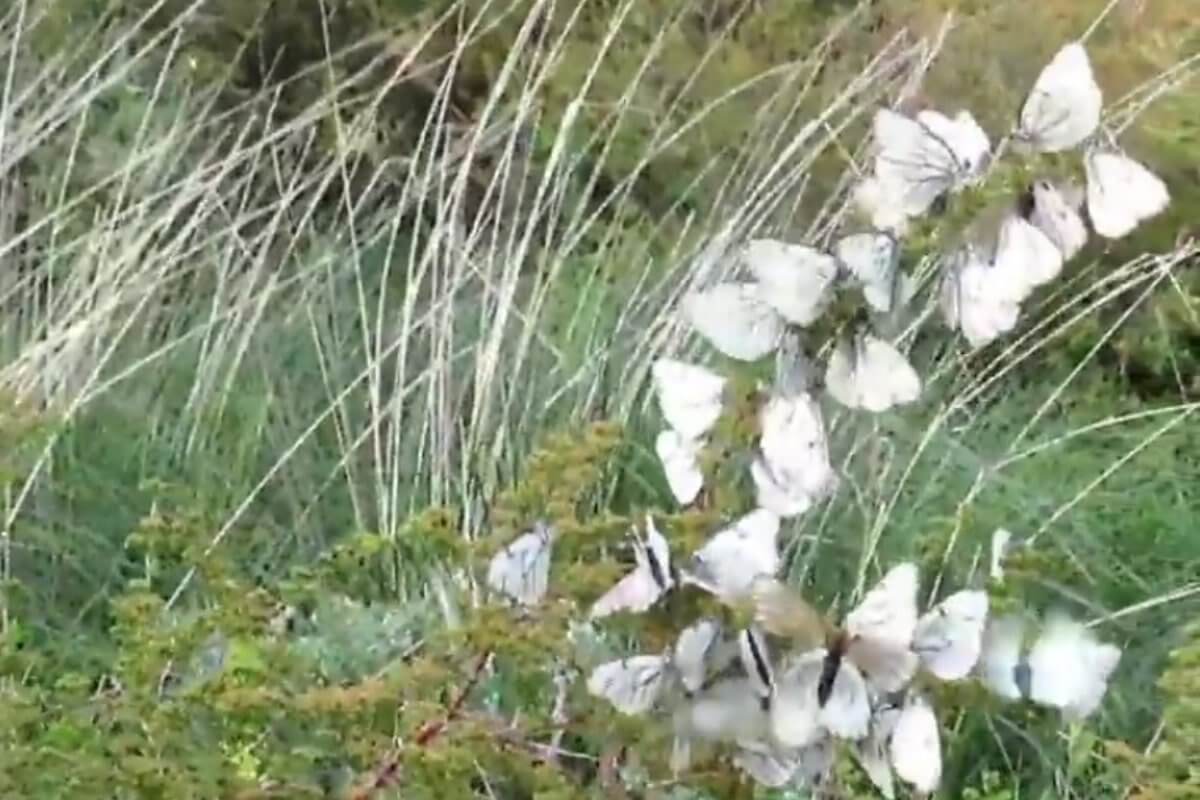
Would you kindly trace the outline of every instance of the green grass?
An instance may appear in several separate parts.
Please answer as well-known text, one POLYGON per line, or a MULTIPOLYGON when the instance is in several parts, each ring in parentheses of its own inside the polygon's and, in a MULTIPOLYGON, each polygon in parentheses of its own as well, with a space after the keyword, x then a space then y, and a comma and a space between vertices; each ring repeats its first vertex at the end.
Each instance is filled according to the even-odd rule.
MULTIPOLYGON (((62 708, 87 707, 100 674, 183 659, 214 627, 251 623, 259 609, 208 572, 218 561, 240 592, 370 595, 379 608, 340 615, 328 596, 316 621, 330 628, 272 674, 255 660, 275 645, 246 632, 236 687, 282 686, 300 696, 312 681, 359 680, 384 668, 395 651, 358 666, 328 656, 387 633, 430 642, 440 670, 412 683, 430 692, 392 718, 395 685, 372 686, 366 718, 318 717, 311 747, 364 771, 449 683, 459 686, 467 641, 442 640, 427 579, 452 557, 414 516, 432 506, 456 509, 453 534, 487 541, 503 491, 528 480, 527 460, 547 434, 604 418, 622 423, 626 438, 582 509, 623 515, 673 507, 651 449, 659 421, 646 389, 649 363, 672 351, 709 359, 672 314, 685 289, 723 267, 722 255, 750 234, 822 239, 842 223, 847 154, 862 154, 864 119, 938 48, 934 27, 903 32, 892 15, 827 16, 778 3, 709 18, 689 4, 587 3, 538 19, 547 4, 434 3, 387 16, 369 33, 340 17, 280 75, 284 89, 247 85, 228 48, 255 45, 206 39, 215 17, 65 15, 65 3, 21 1, 0 17, 0 298, 0 384, 14 401, 2 417, 4 636, 0 697, 15 723, 4 735, 39 750, 39 783, 17 787, 32 797, 86 789, 90 775, 53 760, 76 745, 104 763, 103 737, 82 734, 62 708), (158 515, 173 521, 160 554, 129 539, 158 515), (384 566, 357 551, 366 532, 395 548, 384 566), (173 606, 130 613, 131 586, 173 606), (84 688, 55 685, 57 673, 78 676, 84 688)), ((1196 249, 1176 238, 1198 207, 1187 166, 1196 160, 1194 84, 1149 109, 1138 140, 1177 192, 1173 213, 1115 249, 1090 248, 1059 287, 1048 291, 1026 335, 967 359, 933 322, 914 341, 931 386, 919 408, 870 421, 831 415, 846 491, 796 524, 789 571, 818 600, 844 606, 885 564, 912 557, 951 586, 979 579, 996 526, 1031 535, 1054 568, 1021 585, 1030 606, 1066 605, 1127 651, 1093 733, 1153 752, 1163 708, 1153 683, 1200 608, 1196 406, 1196 249), (1175 254, 1169 274, 1140 255, 1175 254)), ((1123 795, 1123 772, 1082 734, 1071 740, 1022 707, 964 713, 948 743, 947 796, 1030 797, 1123 795)), ((149 683, 124 713, 177 744, 208 743, 181 774, 205 797, 225 791, 200 779, 233 770, 247 783, 297 767, 247 756, 271 715, 249 700, 224 728, 208 695, 196 697, 197 729, 183 728, 149 683)), ((950 92, 962 49, 996 20, 968 10, 929 77, 931 92, 950 92)), ((545 700, 546 681, 501 667, 487 695, 507 711, 545 700)), ((1110 54, 1129 44, 1116 20, 1098 42, 1110 54)), ((1135 59, 1145 80, 1165 65, 1140 49, 1135 59)), ((597 522, 597 536, 615 543, 624 526, 597 522)), ((281 751, 304 738, 290 718, 281 751)), ((184 763, 188 757, 166 747, 157 764, 184 763)), ((122 796, 151 796, 134 780, 122 796)), ((131 774, 147 764, 113 759, 131 774)), ((909 22, 912 2, 890 9, 909 22)))

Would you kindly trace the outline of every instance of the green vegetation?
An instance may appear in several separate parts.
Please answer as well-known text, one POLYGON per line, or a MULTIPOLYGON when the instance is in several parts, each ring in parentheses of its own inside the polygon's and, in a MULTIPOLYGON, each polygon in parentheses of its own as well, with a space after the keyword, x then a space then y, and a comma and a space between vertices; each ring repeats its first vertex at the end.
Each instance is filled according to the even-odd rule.
MULTIPOLYGON (((824 242, 842 222, 849 158, 862 158, 868 116, 932 60, 916 102, 973 109, 995 139, 1048 54, 1100 14, 1104 2, 885 0, 877 3, 600 0, 577 3, 341 0, 236 2, 21 0, 0 13, 0 510, 0 797, 750 797, 753 789, 713 761, 681 785, 662 785, 669 740, 570 688, 566 731, 556 722, 552 655, 581 671, 589 659, 663 645, 693 610, 691 594, 643 619, 617 619, 588 656, 567 643, 567 624, 624 569, 612 559, 631 521, 654 509, 680 554, 749 501, 724 470, 710 510, 676 512, 651 447, 660 421, 646 394, 649 363, 684 342, 672 309, 689 282, 751 233, 824 242), (553 564, 551 601, 526 621, 481 600, 470 575, 535 519, 553 519, 565 534, 553 564), (945 11, 958 14, 942 41, 945 11)), ((917 409, 866 423, 831 419, 846 491, 797 524, 788 568, 814 600, 846 607, 847 590, 902 557, 956 586, 978 574, 996 526, 1038 536, 1036 557, 1014 569, 1014 603, 1067 606, 1126 649, 1101 715, 1069 731, 1043 712, 945 696, 946 798, 1200 797, 1196 622, 1200 617, 1200 399, 1200 269, 1191 238, 1200 209, 1200 84, 1193 78, 1200 28, 1186 3, 1127 1, 1117 5, 1088 41, 1106 97, 1115 100, 1182 62, 1179 82, 1143 109, 1136 99, 1109 106, 1118 122, 1138 111, 1122 141, 1166 179, 1173 208, 1117 245, 1092 244, 1010 340, 968 357, 933 323, 913 349, 931 387, 917 409)), ((720 429, 732 442, 753 434, 748 415, 735 411, 720 429)), ((861 774, 838 775, 847 796, 870 796, 861 774)), ((740 368, 745 397, 762 370, 740 368)))

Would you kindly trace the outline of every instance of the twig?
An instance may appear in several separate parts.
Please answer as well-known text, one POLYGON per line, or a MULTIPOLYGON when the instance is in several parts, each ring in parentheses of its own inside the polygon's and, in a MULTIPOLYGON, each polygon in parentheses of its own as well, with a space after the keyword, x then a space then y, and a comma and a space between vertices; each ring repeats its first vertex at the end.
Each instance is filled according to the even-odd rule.
MULTIPOLYGON (((477 685, 491 656, 491 651, 485 651, 478 658, 468 681, 449 706, 443 718, 424 722, 412 737, 412 744, 418 747, 426 747, 442 734, 451 722, 459 717, 467 699, 477 685)), ((392 751, 375 771, 372 778, 350 795, 352 800, 367 800, 377 791, 393 784, 399 774, 404 744, 403 743, 392 751)))

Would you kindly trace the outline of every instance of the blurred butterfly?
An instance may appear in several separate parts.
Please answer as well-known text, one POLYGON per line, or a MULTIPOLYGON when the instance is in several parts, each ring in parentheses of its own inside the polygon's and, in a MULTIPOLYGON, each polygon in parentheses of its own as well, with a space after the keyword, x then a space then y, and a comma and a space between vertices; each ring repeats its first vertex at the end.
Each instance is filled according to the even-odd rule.
POLYGON ((629 715, 644 714, 676 692, 685 696, 702 685, 711 666, 710 661, 719 638, 720 628, 716 621, 705 619, 684 630, 678 638, 673 651, 656 655, 636 655, 603 663, 593 669, 588 678, 587 687, 589 694, 608 700, 619 712, 629 715))
POLYGON ((939 304, 948 327, 959 330, 972 348, 982 347, 1015 328, 1020 312, 1020 301, 993 290, 996 282, 991 263, 974 245, 968 244, 951 254, 945 277, 942 283, 939 304))
POLYGON ((803 327, 811 324, 822 314, 831 299, 838 272, 837 261, 831 256, 812 247, 769 239, 757 239, 749 242, 742 256, 744 262, 756 280, 761 299, 788 322, 803 327))
POLYGON ((997 694, 1007 699, 1025 697, 1041 705, 1059 709, 1065 719, 1076 721, 1089 717, 1098 707, 1107 689, 1108 680, 1119 662, 1121 649, 1113 645, 1099 642, 1085 626, 1061 614, 1050 614, 1025 659, 1020 658, 1025 625, 1020 617, 1006 617, 990 625, 985 640, 982 672, 985 683, 997 694))
POLYGON ((704 478, 699 459, 703 444, 702 440, 686 438, 673 429, 660 432, 655 442, 655 451, 662 465, 670 489, 677 502, 685 506, 693 502, 703 487, 704 478))
POLYGON ((938 722, 928 703, 922 696, 910 694, 897 718, 891 734, 889 750, 892 764, 897 776, 922 794, 932 794, 940 783, 942 763, 938 722))
POLYGON ((873 119, 873 132, 877 150, 871 188, 859 192, 858 198, 872 218, 875 228, 897 229, 896 220, 923 215, 942 194, 959 189, 979 174, 990 150, 989 139, 970 114, 964 110, 952 118, 932 110, 920 111, 914 119, 887 109, 880 109, 873 119))
POLYGON ((880 232, 850 234, 837 241, 833 248, 833 252, 842 268, 861 286, 865 302, 874 310, 885 313, 908 302, 915 292, 915 285, 911 279, 899 270, 900 245, 894 236, 880 232))
POLYGON ((1027 206, 1026 219, 1052 242, 1062 255, 1064 261, 1074 257, 1085 246, 1088 236, 1086 226, 1077 210, 1079 203, 1069 196, 1069 191, 1058 188, 1047 180, 1036 180, 1027 193, 1027 206))
POLYGON ((1142 222, 1162 212, 1170 202, 1168 190, 1162 180, 1139 163, 1121 153, 1108 150, 1094 149, 1085 154, 1086 194, 1088 215, 1092 226, 1099 235, 1112 239, 1124 237, 1142 222))
POLYGON ((780 517, 765 509, 756 509, 714 534, 694 555, 690 567, 681 571, 681 582, 699 586, 726 602, 733 602, 749 593, 757 577, 774 575, 778 571, 780 561, 777 545, 780 517))
POLYGON ((982 347, 1015 327, 1020 311, 1020 304, 1039 286, 1051 280, 1062 271, 1063 254, 1041 230, 1015 212, 1002 217, 993 245, 988 249, 970 241, 952 255, 942 287, 940 303, 944 318, 951 327, 959 329, 973 348, 982 347))
POLYGON ((660 408, 668 424, 683 439, 694 440, 704 436, 712 427, 720 416, 726 383, 725 378, 703 367, 668 358, 660 358, 652 365, 652 379, 660 408))
POLYGON ((913 402, 918 399, 921 389, 920 378, 905 357, 891 344, 868 332, 862 332, 849 339, 843 339, 834 349, 828 361, 825 376, 825 385, 831 396, 845 407, 879 413, 896 406, 913 402))
POLYGON ((764 298, 759 285, 750 282, 734 283, 718 283, 708 288, 694 291, 685 297, 682 306, 683 317, 719 351, 728 357, 744 361, 753 361, 763 357, 775 349, 784 329, 784 320, 764 298))
POLYGON ((989 603, 986 592, 975 590, 966 590, 952 593, 919 619, 913 637, 912 649, 919 657, 924 668, 939 679, 947 681, 961 680, 971 673, 979 659, 989 603))
POLYGON ((824 729, 839 737, 857 739, 866 735, 870 712, 868 685, 877 692, 893 692, 905 687, 916 671, 919 657, 910 648, 917 623, 917 567, 907 562, 892 568, 847 616, 844 629, 835 628, 794 590, 776 580, 761 579, 755 583, 753 594, 756 622, 767 632, 792 639, 803 653, 776 679, 776 696, 771 705, 773 733, 786 746, 805 746, 824 729))
POLYGON ((760 454, 751 465, 751 474, 756 487, 758 505, 784 518, 804 513, 815 503, 833 493, 838 486, 838 477, 830 462, 825 427, 816 401, 808 394, 770 397, 760 413, 760 454))
POLYGON ((489 564, 487 583, 492 590, 521 605, 532 605, 541 601, 547 590, 552 545, 556 532, 552 526, 538 521, 532 530, 520 536, 493 556, 489 564))
POLYGON ((825 737, 803 748, 784 748, 773 742, 763 741, 747 741, 739 743, 739 748, 734 757, 734 765, 760 784, 772 788, 791 787, 797 789, 812 789, 819 785, 832 770, 836 753, 830 739, 825 737))
POLYGON ((1057 152, 1075 147, 1092 134, 1098 126, 1102 105, 1101 89, 1096 82, 1086 51, 1078 41, 1063 46, 1046 67, 1041 71, 1022 108, 1015 137, 1040 152, 1057 152))
POLYGON ((644 612, 675 584, 670 569, 670 552, 668 543, 655 526, 651 515, 646 515, 646 536, 644 540, 639 539, 635 528, 633 546, 636 566, 594 603, 590 612, 591 619, 598 619, 619 611, 644 612))

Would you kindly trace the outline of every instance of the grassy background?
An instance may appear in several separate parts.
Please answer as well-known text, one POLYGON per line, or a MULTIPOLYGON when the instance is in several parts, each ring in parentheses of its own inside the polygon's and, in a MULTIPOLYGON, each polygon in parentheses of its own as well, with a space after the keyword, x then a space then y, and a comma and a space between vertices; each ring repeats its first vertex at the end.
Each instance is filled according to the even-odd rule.
MULTIPOLYGON (((242 579, 265 586, 364 531, 404 543, 392 587, 415 585, 442 550, 411 535, 411 516, 431 505, 452 505, 468 538, 492 534, 495 501, 546 432, 611 418, 627 429, 602 502, 616 513, 672 505, 649 446, 658 422, 645 397, 647 365, 665 350, 700 354, 669 312, 687 286, 719 268, 719 255, 748 234, 824 241, 846 220, 841 203, 871 111, 921 78, 916 102, 971 109, 991 132, 1004 131, 1041 64, 1100 14, 1104 2, 692 2, 484 3, 131 2, 20 2, 0 17, 5 82, 0 126, 0 379, 10 400, 3 427, 5 625, 100 665, 112 650, 113 601, 134 577, 152 574, 173 597, 184 572, 152 563, 126 540, 149 515, 185 508, 193 549, 230 554, 242 579)), ((1197 392, 1200 343, 1196 255, 1183 244, 1200 210, 1200 92, 1193 78, 1143 108, 1136 98, 1109 107, 1116 120, 1140 112, 1121 142, 1167 179, 1175 205, 1126 243, 1091 246, 1031 316, 1021 345, 966 356, 935 329, 916 340, 931 386, 919 409, 872 423, 836 418, 835 448, 849 481, 844 498, 798 523, 791 568, 817 598, 846 605, 846 581, 859 586, 893 558, 914 557, 953 586, 970 578, 995 526, 1035 535, 1050 564, 1024 587, 1036 605, 1066 604, 1128 650, 1095 731, 1143 749, 1156 741, 1162 715, 1153 682, 1200 606, 1197 392), (1168 269, 1139 256, 1175 252, 1168 269)), ((950 783, 1000 797, 1069 795, 1101 773, 1112 797, 1126 788, 1098 748, 1081 768, 1075 739, 1040 750, 989 717, 952 741, 950 783)), ((1118 2, 1088 41, 1102 85, 1114 102, 1200 52, 1200 29, 1181 2, 1118 2)), ((202 607, 212 598, 183 592, 183 602, 202 607)))

